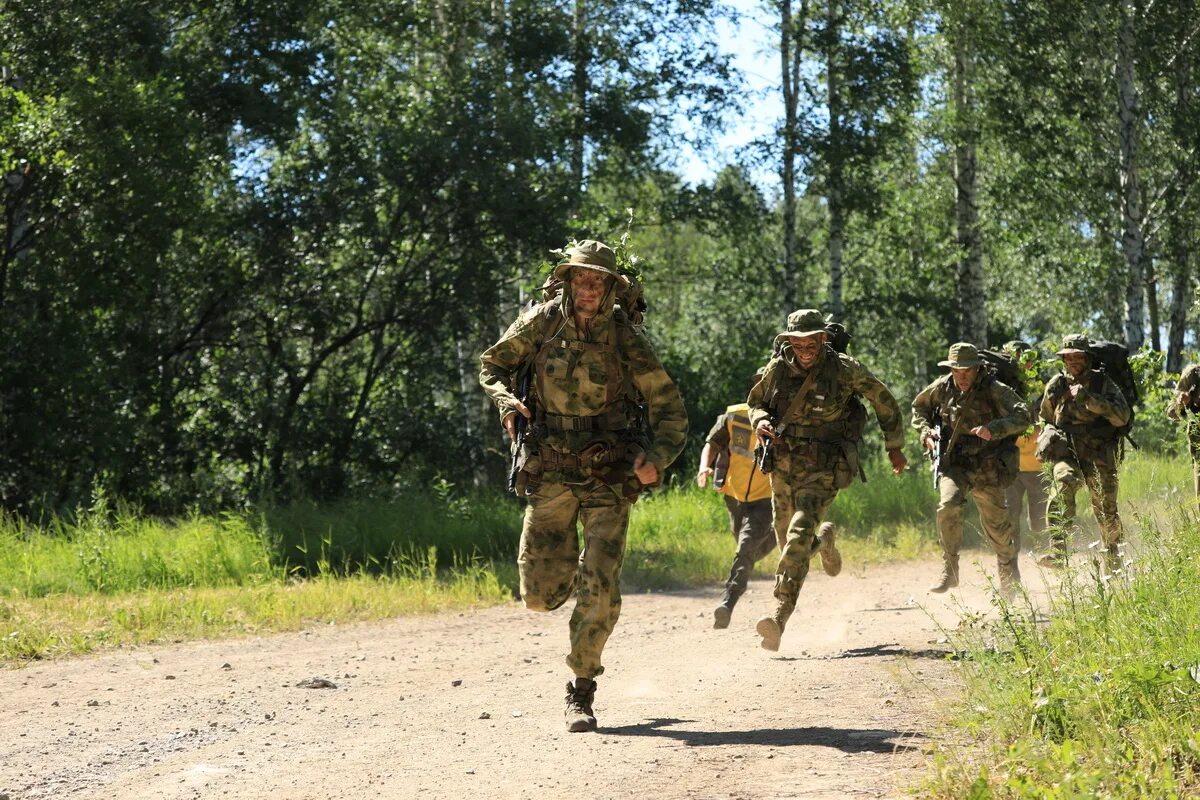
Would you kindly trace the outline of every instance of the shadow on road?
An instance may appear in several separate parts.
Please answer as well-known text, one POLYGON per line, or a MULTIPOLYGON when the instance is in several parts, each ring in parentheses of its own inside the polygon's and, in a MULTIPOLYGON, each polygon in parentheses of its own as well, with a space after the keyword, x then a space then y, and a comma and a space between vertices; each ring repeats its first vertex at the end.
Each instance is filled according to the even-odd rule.
POLYGON ((818 726, 792 728, 713 732, 677 729, 670 726, 690 724, 695 721, 670 718, 658 718, 634 725, 600 729, 599 733, 620 736, 651 736, 677 740, 689 746, 762 745, 779 747, 802 746, 820 746, 836 748, 849 753, 889 753, 921 750, 912 740, 924 740, 923 734, 875 729, 849 729, 818 726))
POLYGON ((884 643, 865 647, 848 649, 836 653, 799 656, 775 656, 772 660, 783 661, 815 661, 878 657, 897 657, 914 659, 953 660, 961 660, 970 656, 967 652, 935 648, 914 649, 902 647, 897 643, 884 643))

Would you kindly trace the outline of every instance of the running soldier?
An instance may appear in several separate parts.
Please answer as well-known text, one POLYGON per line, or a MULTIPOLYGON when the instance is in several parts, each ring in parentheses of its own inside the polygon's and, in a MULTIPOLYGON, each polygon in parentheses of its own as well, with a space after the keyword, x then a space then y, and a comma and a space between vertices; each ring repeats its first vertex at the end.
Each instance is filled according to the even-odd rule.
POLYGON ((777 354, 768 362, 762 379, 749 395, 750 420, 773 463, 769 471, 771 479, 774 529, 782 551, 776 571, 775 613, 759 620, 756 627, 763 649, 778 650, 784 628, 794 610, 814 552, 824 548, 823 558, 833 558, 832 537, 822 544, 816 530, 838 491, 850 485, 861 472, 858 448, 867 415, 859 397, 865 398, 874 407, 894 474, 901 474, 908 462, 901 449, 904 435, 899 406, 889 390, 862 364, 828 346, 824 319, 818 310, 800 310, 788 315, 787 330, 776 337, 777 354))
POLYGON ((940 594, 959 585, 959 554, 963 537, 963 511, 968 493, 975 500, 985 534, 996 554, 1001 591, 1005 597, 1012 598, 1020 581, 1018 561, 1019 541, 1007 509, 1006 491, 1018 472, 1018 454, 1014 438, 1031 425, 1028 408, 1013 390, 982 368, 983 362, 974 344, 962 342, 950 346, 947 360, 938 363, 951 370, 921 391, 912 403, 912 425, 918 432, 924 450, 936 452, 935 467, 938 493, 937 526, 943 559, 942 572, 928 591, 940 594))
POLYGON ((561 294, 520 315, 498 342, 482 354, 481 385, 499 408, 504 428, 514 442, 521 440, 517 493, 528 498, 518 556, 520 591, 527 609, 553 611, 573 596, 577 601, 569 622, 570 651, 566 661, 576 678, 567 684, 565 718, 569 732, 596 730, 593 703, 597 676, 603 673, 601 654, 621 609, 620 579, 630 508, 643 487, 659 482, 663 470, 682 452, 687 429, 686 413, 678 391, 661 365, 645 333, 616 302, 631 281, 617 269, 614 251, 600 242, 587 240, 574 245, 553 275, 564 283, 561 294), (512 392, 522 369, 531 369, 530 400, 522 401, 512 392), (518 428, 525 424, 534 436, 518 435, 518 428), (578 521, 583 523, 583 549, 579 547, 578 521))
POLYGON ((1092 369, 1090 343, 1086 335, 1064 335, 1062 348, 1057 352, 1064 362, 1063 372, 1053 377, 1046 385, 1040 405, 1040 415, 1046 424, 1038 443, 1038 459, 1053 464, 1053 485, 1050 495, 1051 548, 1038 562, 1043 566, 1059 568, 1066 565, 1068 557, 1068 537, 1076 516, 1076 493, 1086 485, 1100 529, 1106 564, 1111 573, 1122 565, 1119 549, 1123 531, 1118 511, 1118 473, 1121 429, 1130 421, 1131 408, 1118 385, 1102 371, 1092 369))
POLYGON ((1192 364, 1185 368, 1176 386, 1176 390, 1167 412, 1170 419, 1177 421, 1186 418, 1186 433, 1193 466, 1194 493, 1200 498, 1200 416, 1200 365, 1192 364))

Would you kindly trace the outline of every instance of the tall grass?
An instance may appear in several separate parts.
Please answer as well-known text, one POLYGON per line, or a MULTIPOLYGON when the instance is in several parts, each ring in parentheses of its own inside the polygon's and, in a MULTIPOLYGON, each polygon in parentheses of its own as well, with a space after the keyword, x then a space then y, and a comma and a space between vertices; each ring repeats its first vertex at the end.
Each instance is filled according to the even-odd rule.
POLYGON ((930 796, 953 798, 1173 798, 1200 795, 1200 613, 1200 519, 1191 503, 1174 508, 1168 528, 1143 515, 1139 534, 1143 543, 1124 574, 1110 579, 1097 568, 1068 576, 1049 610, 1049 619, 1020 604, 1003 608, 999 623, 970 626, 958 634, 956 645, 969 655, 961 664, 967 691, 954 719, 973 747, 944 747, 935 755, 936 771, 927 788, 930 796))
MULTIPOLYGON (((112 641, 143 641, 147 630, 174 637, 240 630, 242 614, 259 630, 270 629, 273 612, 283 628, 295 623, 279 598, 308 596, 304 613, 313 618, 361 618, 365 607, 387 615, 434 608, 440 596, 446 606, 461 605, 469 595, 482 604, 510 597, 516 586, 515 560, 522 513, 517 501, 504 495, 464 492, 441 480, 425 490, 407 492, 387 500, 355 500, 323 505, 300 503, 248 513, 166 520, 146 517, 99 496, 91 508, 39 528, 13 517, 0 518, 0 600, 7 604, 0 616, 0 657, 43 652, 35 643, 53 640, 52 652, 112 641), (154 613, 117 613, 120 608, 156 607, 152 595, 183 593, 215 598, 192 613, 184 602, 172 624, 154 613), (380 600, 343 609, 335 604, 349 599, 315 581, 350 580, 360 593, 377 592, 380 600), (216 605, 241 596, 261 598, 259 613, 224 615, 216 605), (89 613, 108 622, 100 626, 89 620, 89 613), (36 628, 54 619, 63 627, 36 628)), ((633 507, 623 580, 630 589, 720 584, 727 576, 734 548, 722 497, 713 491, 677 487, 645 497, 633 507)), ((840 526, 839 544, 849 569, 870 561, 912 557, 937 547, 933 521, 936 498, 924 468, 894 478, 878 463, 867 484, 857 483, 837 497, 828 517, 840 526)), ((1188 467, 1184 462, 1137 456, 1123 470, 1123 506, 1149 514, 1180 497, 1180 486, 1190 486, 1188 467)), ((770 555, 758 564, 759 575, 775 569, 770 555)))

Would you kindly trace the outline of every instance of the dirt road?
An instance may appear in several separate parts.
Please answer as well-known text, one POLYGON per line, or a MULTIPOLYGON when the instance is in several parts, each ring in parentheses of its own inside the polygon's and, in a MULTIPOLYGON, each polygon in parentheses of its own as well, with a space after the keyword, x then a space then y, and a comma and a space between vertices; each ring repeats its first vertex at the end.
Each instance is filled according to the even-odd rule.
MULTIPOLYGON (((0 672, 0 797, 19 798, 549 798, 840 798, 897 796, 922 775, 934 722, 930 702, 955 690, 938 624, 954 626, 959 609, 989 609, 979 568, 964 569, 964 588, 943 598, 923 593, 936 567, 925 562, 871 567, 830 579, 814 569, 777 655, 759 649, 753 621, 772 606, 768 582, 754 581, 727 631, 710 629, 717 590, 626 595, 620 625, 607 648, 596 703, 599 733, 566 735, 562 723, 567 609, 539 616, 514 604, 470 613, 414 618, 255 639, 144 648, 0 672), (306 688, 296 685, 318 676, 337 688, 306 688)), ((1022 557, 1027 583, 1044 592, 1037 570, 1022 557)))

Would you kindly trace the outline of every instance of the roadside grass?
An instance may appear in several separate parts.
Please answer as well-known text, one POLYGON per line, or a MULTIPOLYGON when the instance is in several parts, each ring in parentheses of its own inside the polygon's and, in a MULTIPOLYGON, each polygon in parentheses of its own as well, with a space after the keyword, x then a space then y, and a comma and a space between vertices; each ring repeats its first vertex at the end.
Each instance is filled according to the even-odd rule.
MULTIPOLYGON (((12 516, 0 519, 0 664, 87 651, 98 647, 292 629, 313 622, 342 622, 508 601, 517 589, 515 558, 520 532, 520 507, 505 495, 464 492, 441 480, 424 491, 413 491, 385 500, 356 500, 324 505, 301 503, 252 512, 167 520, 148 517, 98 496, 92 507, 39 528, 12 516)), ((717 588, 726 579, 734 547, 722 498, 717 493, 689 486, 672 488, 640 500, 633 508, 623 578, 627 591, 707 585, 717 588)), ((847 569, 874 562, 918 557, 937 548, 933 522, 935 498, 926 469, 892 477, 880 471, 840 494, 831 509, 847 569)), ((1141 491, 1148 509, 1165 501, 1164 487, 1191 484, 1186 463, 1147 458, 1133 463, 1123 486, 1126 496, 1141 491)), ((757 565, 757 575, 772 575, 775 560, 769 555, 757 565)))
POLYGON ((1127 573, 1108 580, 1095 565, 1068 573, 1044 616, 1021 602, 1001 607, 1000 620, 966 619, 950 640, 963 657, 958 668, 965 689, 949 710, 950 724, 959 732, 936 747, 932 773, 920 796, 946 798, 1174 798, 1200 795, 1200 609, 1200 517, 1191 494, 1189 464, 1136 455, 1127 462, 1122 487, 1134 512, 1126 517, 1127 532, 1135 535, 1127 573))

